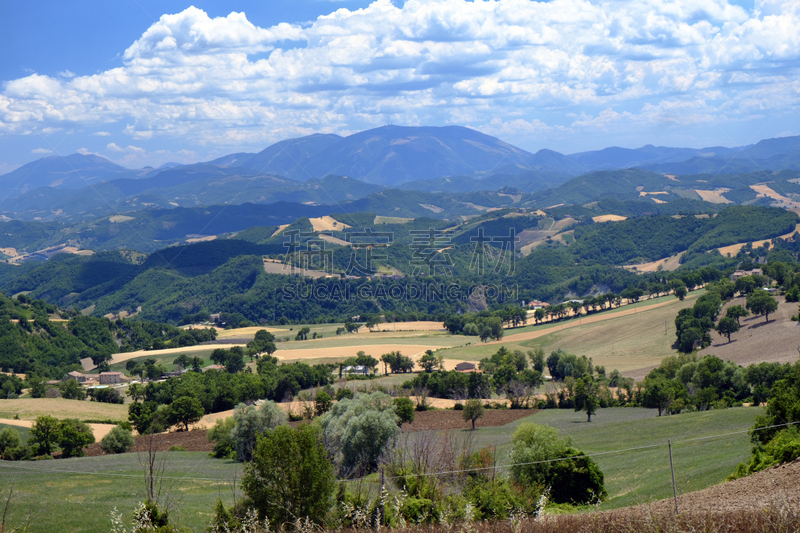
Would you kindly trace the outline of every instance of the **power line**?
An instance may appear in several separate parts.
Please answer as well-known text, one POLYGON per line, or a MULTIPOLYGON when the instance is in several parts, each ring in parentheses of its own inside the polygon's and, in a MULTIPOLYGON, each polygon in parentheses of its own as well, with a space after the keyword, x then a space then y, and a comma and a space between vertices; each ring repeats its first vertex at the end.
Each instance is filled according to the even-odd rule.
MULTIPOLYGON (((592 453, 560 458, 518 463, 510 463, 484 467, 412 474, 405 476, 388 476, 384 479, 401 479, 407 477, 425 477, 440 476, 490 470, 506 469, 518 466, 526 466, 551 463, 562 461, 632 452, 663 447, 668 443, 654 444, 609 451, 592 453)), ((105 471, 85 471, 58 469, 46 469, 25 466, 16 462, 0 461, 0 467, 11 469, 17 469, 43 473, 58 473, 80 475, 89 475, 134 478, 141 478, 142 474, 124 474, 105 471)), ((782 428, 800 424, 800 421, 786 423, 701 437, 690 438, 672 442, 673 445, 708 440, 747 433, 751 433, 768 429, 782 428)), ((165 476, 161 479, 173 481, 209 481, 224 484, 231 484, 231 481, 216 478, 181 476, 165 476)), ((360 481, 360 479, 344 479, 337 482, 353 482, 360 481)))

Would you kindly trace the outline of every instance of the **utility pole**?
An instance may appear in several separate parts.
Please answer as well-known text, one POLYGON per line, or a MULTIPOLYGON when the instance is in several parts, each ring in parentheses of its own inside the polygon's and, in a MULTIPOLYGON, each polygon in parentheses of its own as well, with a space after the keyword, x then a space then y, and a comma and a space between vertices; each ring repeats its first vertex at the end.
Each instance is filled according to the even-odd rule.
POLYGON ((671 442, 672 441, 668 440, 668 446, 669 452, 672 481, 673 495, 674 496, 675 510, 676 514, 680 513, 679 512, 677 496, 675 480, 673 459, 672 455, 671 442))

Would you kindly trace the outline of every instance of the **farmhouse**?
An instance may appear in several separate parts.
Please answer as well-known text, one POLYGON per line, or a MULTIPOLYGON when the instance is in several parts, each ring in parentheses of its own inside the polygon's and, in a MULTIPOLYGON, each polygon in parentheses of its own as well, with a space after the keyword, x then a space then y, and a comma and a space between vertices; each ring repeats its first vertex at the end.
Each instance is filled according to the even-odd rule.
POLYGON ((102 385, 107 385, 123 383, 126 379, 121 372, 101 372, 99 376, 99 383, 102 385))
POLYGON ((76 371, 72 371, 65 375, 62 381, 65 381, 71 379, 78 381, 80 383, 84 383, 90 380, 94 379, 95 376, 84 374, 76 371))
POLYGON ((476 372, 476 364, 469 362, 460 362, 455 367, 456 372, 476 372))
POLYGON ((743 270, 738 270, 733 273, 730 277, 731 281, 735 281, 740 278, 745 276, 758 275, 762 275, 762 270, 759 268, 747 271, 743 270))

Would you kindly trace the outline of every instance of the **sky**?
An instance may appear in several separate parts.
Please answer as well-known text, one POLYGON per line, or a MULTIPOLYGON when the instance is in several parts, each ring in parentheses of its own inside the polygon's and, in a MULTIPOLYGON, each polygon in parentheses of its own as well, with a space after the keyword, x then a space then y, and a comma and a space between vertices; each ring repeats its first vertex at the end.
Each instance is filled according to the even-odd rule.
POLYGON ((526 0, 267 0, 255 1, 99 0, 74 2, 30 0, 0 3, 0 174, 48 154, 95 153, 130 168, 205 161, 233 152, 256 152, 279 140, 320 132, 344 135, 383 125, 465 125, 533 152, 545 148, 570 153, 612 146, 744 146, 765 138, 800 134, 800 0, 556 0, 538 2, 526 0))

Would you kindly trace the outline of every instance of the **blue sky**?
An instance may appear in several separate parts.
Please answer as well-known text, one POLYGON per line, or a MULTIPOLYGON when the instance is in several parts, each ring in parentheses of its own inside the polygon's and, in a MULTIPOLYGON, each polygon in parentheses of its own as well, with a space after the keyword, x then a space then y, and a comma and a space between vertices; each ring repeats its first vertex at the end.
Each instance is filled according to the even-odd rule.
POLYGON ((257 151, 278 140, 319 132, 346 134, 389 123, 405 125, 466 125, 531 151, 548 148, 568 153, 614 145, 739 146, 770 137, 799 134, 800 3, 795 0, 610 0, 606 1, 452 0, 361 1, 287 0, 194 2, 137 0, 61 2, 35 1, 0 3, 0 174, 48 153, 96 153, 129 167, 206 160, 236 151, 257 151))

